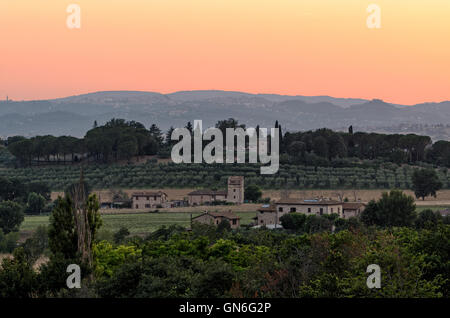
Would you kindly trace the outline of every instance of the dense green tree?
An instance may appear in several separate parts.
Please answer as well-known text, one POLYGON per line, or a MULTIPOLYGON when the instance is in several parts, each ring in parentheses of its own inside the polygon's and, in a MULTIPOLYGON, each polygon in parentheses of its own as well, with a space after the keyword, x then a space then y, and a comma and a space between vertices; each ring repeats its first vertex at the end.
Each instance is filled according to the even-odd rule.
POLYGON ((160 146, 160 142, 162 137, 159 128, 155 125, 151 127, 151 131, 145 129, 142 124, 134 121, 126 121, 122 119, 112 119, 103 126, 91 129, 85 135, 84 142, 89 153, 97 161, 107 162, 122 159, 129 159, 134 156, 149 155, 156 154, 160 146))
POLYGON ((331 231, 332 230, 333 222, 328 218, 323 216, 313 215, 308 215, 305 221, 305 229, 304 229, 306 233, 315 233, 327 231, 331 231))
POLYGON ((138 154, 138 145, 137 141, 135 137, 131 135, 126 135, 121 137, 118 143, 117 150, 119 160, 120 159, 130 159, 134 156, 138 154))
POLYGON ((34 192, 30 192, 28 196, 27 204, 26 209, 26 213, 31 214, 41 214, 44 208, 46 203, 46 199, 41 195, 34 192))
POLYGON ((436 211, 435 213, 432 209, 428 209, 421 211, 418 215, 416 221, 415 219, 415 224, 416 228, 421 229, 433 229, 437 228, 438 224, 442 221, 442 217, 440 213, 436 211))
POLYGON ((26 199, 27 190, 27 186, 17 178, 8 178, 0 177, 0 201, 21 201, 25 197, 26 199))
POLYGON ((128 240, 127 245, 114 246, 104 242, 96 243, 97 292, 102 297, 309 297, 446 297, 448 284, 444 278, 448 270, 448 241, 449 227, 441 224, 434 230, 416 230, 412 228, 343 230, 331 234, 329 221, 339 222, 334 216, 310 216, 309 221, 309 231, 314 234, 290 234, 262 229, 256 230, 245 230, 219 233, 212 228, 214 233, 196 229, 188 233, 163 229, 155 236, 149 236, 147 241, 136 243, 128 240), (382 272, 382 289, 369 289, 366 285, 367 276, 366 269, 368 264, 380 264, 382 272))
POLYGON ((328 158, 329 153, 328 149, 328 145, 326 140, 324 137, 320 136, 319 136, 315 138, 313 144, 313 149, 312 149, 315 154, 319 156, 328 158))
POLYGON ((246 186, 244 192, 244 197, 245 199, 253 202, 257 202, 262 196, 262 192, 260 188, 256 185, 254 184, 250 184, 246 186))
POLYGON ((114 232, 114 241, 117 245, 118 244, 122 243, 127 236, 131 234, 130 233, 129 230, 125 227, 122 226, 115 234, 114 232))
POLYGON ((230 119, 220 120, 215 124, 215 127, 221 130, 223 134, 224 138, 226 135, 226 129, 228 128, 237 129, 235 128, 240 128, 245 129, 245 125, 243 124, 239 124, 238 120, 237 120, 233 118, 228 118, 230 119))
MULTIPOLYGON (((92 245, 95 239, 97 233, 102 224, 102 220, 99 211, 99 203, 96 194, 89 195, 90 187, 84 180, 83 170, 81 170, 80 178, 79 182, 71 185, 66 191, 64 200, 57 210, 59 215, 64 215, 72 214, 72 222, 63 223, 65 232, 68 234, 66 241, 68 247, 73 241, 72 233, 76 233, 75 236, 77 244, 77 254, 81 256, 83 262, 88 266, 90 266, 92 262, 92 245), (74 226, 74 230, 69 230, 70 226, 74 226)), ((69 258, 73 257, 73 254, 68 254, 69 258)))
POLYGON ((229 221, 225 219, 218 224, 217 228, 217 232, 220 233, 226 232, 231 230, 231 226, 229 221))
POLYGON ((166 146, 170 148, 171 147, 177 142, 175 140, 174 142, 171 138, 173 131, 175 130, 173 126, 171 126, 168 130, 165 136, 165 140, 164 142, 166 146))
POLYGON ((204 266, 201 270, 202 274, 199 278, 195 280, 194 284, 195 292, 195 297, 204 298, 221 298, 226 296, 228 291, 231 289, 234 276, 235 275, 231 266, 225 262, 218 259, 207 263, 204 266))
MULTIPOLYGON (((288 132, 280 135, 280 150, 283 161, 297 164, 320 165, 327 165, 341 158, 353 158, 389 161, 398 164, 406 163, 427 162, 440 165, 450 166, 450 141, 438 141, 432 144, 430 137, 411 134, 406 135, 396 134, 383 134, 359 132, 337 132, 324 128, 313 131, 299 132, 288 132)), ((67 154, 71 154, 71 162, 82 160, 87 156, 91 160, 99 162, 106 162, 115 161, 128 156, 153 155, 159 153, 167 155, 173 142, 164 137, 160 129, 154 123, 148 131, 141 123, 113 118, 104 125, 95 127, 88 131, 83 139, 65 136, 58 137, 50 136, 38 136, 28 139, 22 136, 10 137, 6 143, 8 149, 17 159, 21 165, 39 164, 44 161, 59 164, 68 162, 67 154)), ((217 121, 216 127, 225 132, 226 128, 245 128, 244 124, 239 124, 235 118, 217 121)), ((192 122, 188 122, 186 128, 193 132, 192 122)), ((281 132, 281 125, 276 121, 276 127, 281 132)))
POLYGON ((7 138, 6 143, 7 146, 12 144, 18 141, 21 141, 26 139, 26 137, 22 136, 12 136, 7 138))
POLYGON ((64 197, 59 197, 50 217, 49 234, 49 247, 52 253, 56 255, 60 255, 65 259, 77 259, 77 244, 78 240, 73 211, 73 202, 70 197, 66 196, 64 197))
POLYGON ((48 239, 48 230, 47 226, 39 226, 35 231, 32 236, 25 241, 22 246, 24 250, 27 257, 28 262, 32 264, 47 250, 49 246, 48 239))
POLYGON ((0 253, 11 253, 16 249, 18 240, 19 238, 19 232, 11 232, 5 235, 2 229, 0 229, 0 253))
POLYGON ((448 167, 450 166, 450 141, 447 141, 442 140, 435 142, 429 150, 428 148, 427 155, 427 161, 430 162, 434 163, 438 165, 442 165, 448 167))
POLYGON ((32 141, 28 139, 23 139, 25 140, 18 141, 11 144, 9 144, 8 149, 23 165, 30 165, 32 160, 32 154, 33 156, 32 150, 33 146, 32 141))
POLYGON ((384 192, 381 198, 377 201, 374 200, 370 201, 365 209, 361 214, 361 219, 367 226, 374 225, 383 227, 398 226, 412 226, 416 218, 415 205, 413 197, 409 196, 398 190, 392 190, 388 193, 384 192))
POLYGON ((164 141, 164 137, 162 132, 160 128, 154 124, 152 124, 149 129, 149 132, 152 137, 156 140, 158 147, 162 147, 164 141))
POLYGON ((7 234, 14 231, 18 231, 19 228, 24 219, 23 207, 19 204, 15 202, 9 201, 0 202, 0 229, 2 229, 5 234, 7 234))
MULTIPOLYGON (((437 290, 438 292, 442 293, 443 297, 449 298, 450 292, 450 279, 448 279, 448 273, 450 273, 450 250, 449 246, 450 238, 450 226, 439 224, 436 228, 419 231, 417 236, 409 241, 408 248, 411 251, 412 255, 423 255, 423 261, 426 265, 423 270, 423 278, 430 282, 434 281, 437 277, 445 280, 437 290)), ((413 236, 415 232, 410 235, 413 236)))
POLYGON ((48 201, 51 199, 51 190, 48 184, 43 182, 35 182, 37 181, 26 184, 26 187, 28 194, 33 192, 42 196, 48 201))
POLYGON ((442 188, 442 183, 439 178, 435 171, 430 169, 422 169, 418 170, 415 170, 412 176, 412 188, 417 198, 421 197, 423 201, 426 197, 430 195, 436 197, 436 191, 442 188))
POLYGON ((280 217, 280 221, 282 226, 286 229, 295 231, 299 231, 301 232, 305 230, 305 225, 307 216, 305 214, 301 213, 287 213, 280 217))
POLYGON ((14 253, 12 258, 4 258, 0 267, 0 298, 34 298, 38 285, 36 274, 32 268, 32 264, 28 263, 25 252, 24 252, 23 248, 17 248, 14 253))

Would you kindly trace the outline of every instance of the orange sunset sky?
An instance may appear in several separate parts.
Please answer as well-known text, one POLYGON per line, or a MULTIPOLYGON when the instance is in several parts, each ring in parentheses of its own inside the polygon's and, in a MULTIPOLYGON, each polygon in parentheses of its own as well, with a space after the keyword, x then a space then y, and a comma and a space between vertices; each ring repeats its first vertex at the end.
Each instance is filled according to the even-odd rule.
POLYGON ((0 100, 9 97, 15 100, 43 99, 60 97, 102 90, 140 90, 166 93, 182 90, 212 89, 235 90, 256 93, 271 93, 309 95, 328 95, 338 97, 380 98, 393 103, 413 104, 428 101, 450 100, 450 0, 161 0, 0 0, 0 100), (66 27, 67 7, 71 2, 81 6, 81 29, 70 29, 66 27), (371 2, 381 7, 381 29, 369 29, 365 23, 369 14, 365 10, 371 2))

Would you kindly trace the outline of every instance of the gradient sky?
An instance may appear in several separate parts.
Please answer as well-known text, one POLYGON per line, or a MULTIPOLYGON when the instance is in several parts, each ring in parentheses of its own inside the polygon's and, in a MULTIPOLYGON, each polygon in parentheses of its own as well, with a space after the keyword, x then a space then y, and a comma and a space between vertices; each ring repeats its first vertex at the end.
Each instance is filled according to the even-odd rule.
POLYGON ((244 91, 254 93, 270 93, 312 95, 328 95, 338 97, 378 98, 395 103, 411 104, 429 101, 450 100, 450 0, 444 0, 160 0, 0 0, 0 99, 8 97, 16 100, 54 98, 102 90, 141 90, 167 93, 180 90, 213 89, 244 91), (82 29, 72 31, 66 27, 66 7, 72 3, 81 5, 82 29), (367 29, 367 5, 375 3, 381 7, 381 29, 367 29))

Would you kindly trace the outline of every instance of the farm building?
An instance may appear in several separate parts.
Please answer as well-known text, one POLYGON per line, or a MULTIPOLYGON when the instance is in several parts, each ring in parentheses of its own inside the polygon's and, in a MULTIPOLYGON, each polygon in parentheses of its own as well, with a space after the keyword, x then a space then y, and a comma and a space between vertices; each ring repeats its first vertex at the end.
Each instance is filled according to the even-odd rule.
POLYGON ((143 191, 145 192, 136 192, 132 193, 133 208, 135 209, 139 209, 154 208, 159 206, 163 206, 167 201, 167 194, 161 191, 153 192, 143 191))
POLYGON ((181 207, 185 207, 188 206, 188 201, 184 200, 172 200, 166 203, 166 207, 171 208, 181 207))
POLYGON ((206 203, 210 203, 214 201, 226 201, 227 195, 227 191, 217 191, 206 189, 202 190, 197 190, 189 193, 188 195, 189 201, 189 205, 201 205, 206 203))
POLYGON ((280 218, 287 213, 303 213, 309 215, 337 214, 342 218, 348 218, 354 216, 359 216, 365 207, 365 204, 360 202, 343 202, 331 200, 317 199, 302 199, 289 198, 285 199, 282 199, 275 203, 268 205, 264 205, 260 208, 258 210, 254 219, 257 226, 264 226, 276 224, 280 224, 280 218))
POLYGON ((240 217, 236 215, 230 211, 226 212, 206 212, 192 219, 193 222, 198 222, 204 224, 215 225, 219 225, 223 220, 227 220, 229 223, 232 229, 234 229, 239 228, 240 224, 240 217))
POLYGON ((316 214, 316 215, 331 214, 335 213, 342 217, 343 207, 343 203, 338 201, 333 200, 317 199, 302 199, 288 198, 286 199, 282 199, 275 203, 276 209, 277 211, 282 213, 291 212, 295 212, 304 213, 309 215, 316 214))
POLYGON ((256 216, 254 219, 257 226, 266 226, 276 224, 280 224, 280 218, 285 214, 290 212, 279 212, 274 204, 266 204, 268 205, 264 205, 258 209, 256 216))
POLYGON ((227 184, 227 190, 218 191, 207 189, 193 191, 188 194, 189 200, 189 205, 201 205, 211 203, 215 201, 224 201, 238 204, 242 204, 244 201, 244 176, 229 176, 227 184))
POLYGON ((360 215, 360 214, 365 208, 365 204, 361 202, 344 202, 343 205, 343 212, 341 217, 344 218, 356 217, 360 215))
POLYGON ((121 199, 117 200, 111 201, 102 201, 100 204, 100 209, 116 209, 127 208, 131 208, 132 203, 131 200, 121 199))
POLYGON ((241 205, 244 201, 244 177, 242 176, 230 176, 228 179, 228 191, 226 201, 236 203, 241 205))

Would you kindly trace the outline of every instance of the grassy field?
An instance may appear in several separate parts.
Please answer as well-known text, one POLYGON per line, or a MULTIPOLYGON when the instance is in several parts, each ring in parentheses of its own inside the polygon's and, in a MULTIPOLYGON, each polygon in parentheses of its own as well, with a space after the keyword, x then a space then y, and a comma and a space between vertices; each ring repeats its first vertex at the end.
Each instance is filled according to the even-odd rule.
POLYGON ((449 209, 450 207, 449 205, 417 205, 416 207, 416 211, 419 212, 424 211, 422 210, 430 209, 434 211, 444 210, 445 209, 449 209))
MULTIPOLYGON (((130 214, 102 215, 103 225, 101 231, 114 232, 118 231, 121 227, 125 227, 133 234, 149 233, 164 225, 168 226, 169 225, 175 224, 188 227, 190 223, 190 213, 182 212, 162 212, 158 213, 130 214)), ((20 231, 23 232, 31 232, 41 225, 48 225, 49 221, 49 216, 27 216, 21 226, 20 231)), ((255 216, 256 212, 236 212, 237 215, 241 217, 241 224, 249 224, 255 216)), ((199 213, 192 213, 193 217, 199 215, 199 213)))
MULTIPOLYGON (((189 212, 189 207, 184 208, 170 209, 170 212, 164 211, 157 213, 134 213, 130 210, 123 214, 102 214, 103 224, 100 232, 106 232, 113 233, 117 231, 122 227, 126 227, 132 234, 138 234, 149 233, 164 225, 168 226, 173 224, 188 227, 190 223, 190 214, 194 217, 200 214, 206 208, 202 207, 196 208, 189 212)), ((21 226, 20 232, 26 236, 32 232, 40 225, 48 225, 49 221, 49 216, 26 216, 24 221, 21 226)), ((240 209, 236 209, 232 207, 234 213, 241 217, 241 224, 247 224, 251 223, 256 214, 255 210, 259 205, 248 204, 240 205, 240 209)), ((418 204, 416 208, 417 213, 426 209, 439 210, 450 208, 446 201, 434 201, 416 201, 418 204)), ((228 205, 223 207, 218 206, 212 210, 222 211, 231 209, 228 205)), ((377 195, 378 193, 372 191, 371 195, 377 195)), ((279 193, 274 191, 270 194, 275 195, 279 193)), ((369 194, 361 191, 357 194, 369 194)), ((298 192, 295 196, 303 197, 298 192)), ((115 209, 114 213, 118 212, 115 209)), ((310 195, 313 193, 307 193, 310 195)))

